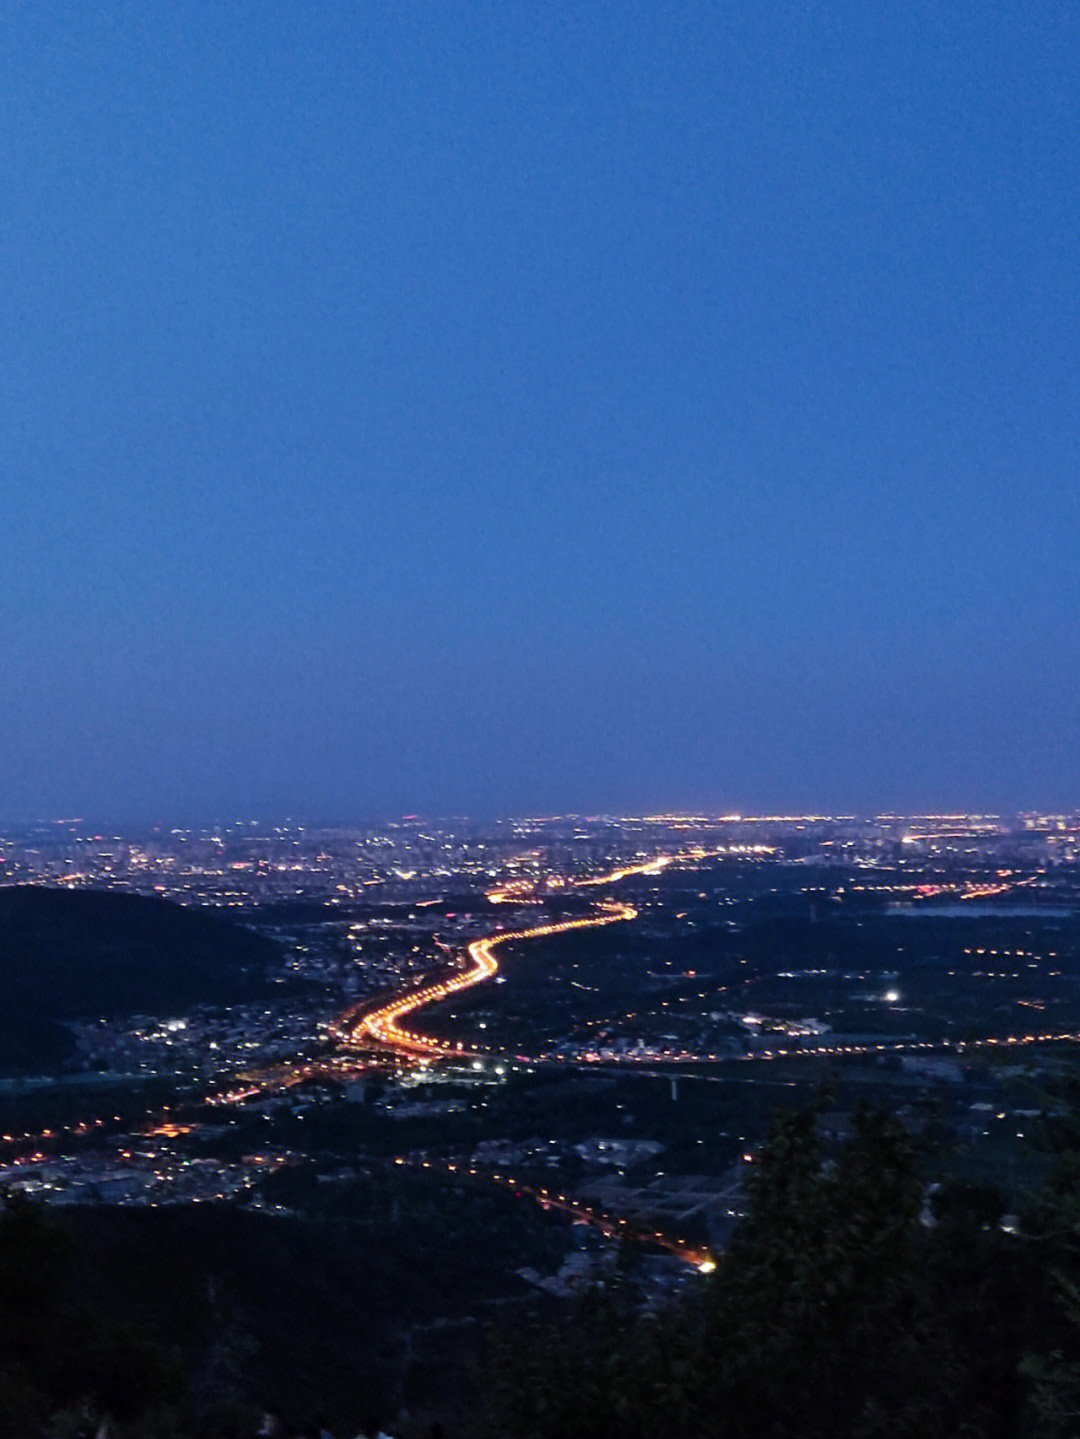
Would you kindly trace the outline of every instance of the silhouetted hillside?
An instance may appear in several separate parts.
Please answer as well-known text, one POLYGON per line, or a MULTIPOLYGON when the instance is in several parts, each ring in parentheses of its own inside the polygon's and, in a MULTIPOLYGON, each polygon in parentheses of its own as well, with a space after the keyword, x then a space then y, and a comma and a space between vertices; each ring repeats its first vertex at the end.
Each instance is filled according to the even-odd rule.
POLYGON ((262 1214, 231 1205, 52 1209, 24 1200, 0 1204, 0 1439, 40 1439, 72 1434, 46 1417, 88 1395, 123 1425, 143 1415, 141 1427, 119 1431, 124 1439, 216 1439, 255 1432, 256 1410, 235 1430, 225 1423, 236 1404, 274 1403, 296 1424, 323 1410, 337 1435, 351 1435, 372 1416, 389 1416, 403 1403, 461 1404, 472 1388, 467 1366, 483 1333, 473 1316, 499 1312, 527 1289, 514 1273, 549 1223, 538 1211, 493 1188, 455 1194, 427 1177, 390 1167, 349 1186, 325 1186, 309 1175, 310 1185, 331 1212, 312 1218, 262 1214), (176 1427, 149 1418, 165 1404, 178 1406, 182 1420, 176 1427))
POLYGON ((196 1003, 226 1004, 257 996, 264 989, 266 968, 280 958, 274 943, 205 911, 187 909, 161 899, 110 892, 66 891, 30 886, 0 888, 0 1072, 46 1069, 68 1053, 71 1040, 58 1021, 89 1016, 179 1012, 196 1003))

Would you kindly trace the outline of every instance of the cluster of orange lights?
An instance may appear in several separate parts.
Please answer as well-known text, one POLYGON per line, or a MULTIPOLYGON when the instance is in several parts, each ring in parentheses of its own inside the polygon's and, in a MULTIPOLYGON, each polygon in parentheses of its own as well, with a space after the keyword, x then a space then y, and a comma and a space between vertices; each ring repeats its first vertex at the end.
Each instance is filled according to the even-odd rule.
POLYGON ((164 1121, 142 1128, 139 1132, 145 1137, 177 1138, 191 1133, 198 1127, 192 1124, 177 1123, 164 1121))
MULTIPOLYGON (((657 875, 673 863, 695 861, 725 853, 725 849, 709 850, 699 846, 694 846, 686 850, 658 856, 599 875, 573 879, 551 878, 547 880, 547 889, 573 889, 603 886, 631 877, 657 875)), ((540 881, 528 878, 509 881, 487 892, 486 897, 491 904, 527 904, 540 902, 537 896, 540 881)), ((754 851, 771 852, 766 846, 751 846, 754 851)))
MULTIPOLYGON (((478 1054, 464 1043, 426 1036, 404 1025, 409 1016, 495 977, 500 967, 495 951, 508 944, 634 920, 639 912, 629 903, 607 900, 596 903, 590 916, 537 925, 472 940, 466 951, 468 967, 401 995, 365 1014, 357 1004, 340 1016, 329 1031, 341 1044, 376 1044, 414 1058, 444 1058, 478 1054)), ((1042 1032, 959 1041, 899 1041, 758 1050, 743 1057, 752 1061, 835 1055, 866 1055, 884 1052, 969 1051, 987 1047, 1001 1048, 1057 1043, 1080 1043, 1080 1033, 1042 1032)), ((637 1231, 625 1217, 612 1217, 566 1195, 524 1185, 511 1177, 495 1174, 490 1177, 547 1208, 555 1208, 592 1225, 608 1236, 628 1235, 657 1244, 708 1274, 717 1266, 713 1255, 655 1231, 637 1231)), ((337 1077, 363 1071, 364 1063, 339 1059, 245 1071, 236 1077, 233 1088, 206 1098, 210 1105, 237 1105, 272 1090, 286 1089, 316 1077, 337 1077)), ((696 861, 726 852, 694 847, 614 869, 606 874, 557 882, 560 889, 593 888, 636 876, 660 875, 669 865, 696 861)), ((953 885, 925 884, 915 890, 921 899, 951 892, 966 900, 989 898, 1034 881, 1009 881, 1008 871, 998 871, 998 883, 953 885)), ((541 881, 523 878, 509 881, 486 895, 492 904, 540 905, 541 881)), ((166 1113, 148 1119, 140 1134, 171 1139, 190 1134, 197 1125, 174 1122, 166 1113)), ((698 1062, 721 1058, 717 1055, 682 1053, 675 1055, 621 1056, 619 1063, 698 1062)), ((55 1137, 48 1128, 39 1134, 0 1134, 5 1144, 35 1143, 55 1137)), ((81 1136, 105 1125, 103 1118, 59 1127, 64 1132, 81 1136)), ((15 1163, 43 1162, 46 1154, 37 1149, 15 1163)), ((584 1054, 581 1059, 603 1064, 600 1054, 584 1054)), ((456 1172, 458 1166, 448 1162, 446 1169, 456 1172)))
MULTIPOLYGON (((437 1056, 465 1052, 465 1045, 423 1036, 402 1027, 399 1021, 420 1009, 493 977, 500 967, 492 952, 499 946, 515 941, 541 937, 633 919, 638 915, 633 906, 615 901, 601 904, 600 913, 591 917, 559 922, 501 934, 473 941, 467 951, 472 967, 456 975, 403 996, 359 1018, 350 1010, 333 1029, 339 1039, 357 1042, 367 1038, 413 1056, 437 1056)), ((566 888, 584 888, 611 884, 632 876, 657 875, 674 862, 706 858, 709 851, 697 846, 685 852, 661 855, 599 875, 568 881, 566 888)), ((536 903, 537 882, 529 879, 511 881, 487 893, 487 899, 494 903, 536 903)))
POLYGON ((493 950, 510 942, 544 937, 636 918, 637 912, 630 904, 612 902, 602 906, 600 913, 591 917, 558 922, 495 935, 473 941, 466 950, 472 967, 453 976, 405 995, 362 1017, 347 1034, 356 1042, 366 1038, 413 1055, 444 1055, 464 1052, 465 1045, 420 1035, 401 1026, 400 1020, 420 1009, 494 977, 500 967, 493 950))
MULTIPOLYGON (((534 1199, 544 1210, 554 1209, 591 1226, 609 1238, 627 1238, 661 1247, 706 1275, 716 1270, 717 1263, 712 1253, 705 1249, 697 1249, 682 1239, 668 1237, 662 1231, 633 1228, 629 1219, 624 1216, 611 1216, 584 1202, 575 1200, 566 1194, 528 1185, 511 1176, 494 1172, 489 1177, 492 1182, 512 1189, 518 1197, 534 1199)), ((443 1170, 454 1175, 463 1174, 478 1178, 480 1172, 472 1165, 463 1166, 454 1162, 425 1159, 413 1161, 399 1155, 394 1162, 400 1166, 414 1164, 425 1170, 443 1170)))

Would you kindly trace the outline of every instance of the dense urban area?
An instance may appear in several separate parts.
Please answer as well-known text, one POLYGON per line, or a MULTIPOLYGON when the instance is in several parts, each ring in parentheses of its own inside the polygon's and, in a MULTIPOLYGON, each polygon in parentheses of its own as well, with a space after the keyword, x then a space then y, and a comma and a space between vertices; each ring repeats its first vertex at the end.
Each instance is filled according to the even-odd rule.
POLYGON ((374 828, 324 829, 245 822, 121 832, 67 819, 1 834, 0 1183, 12 1204, 63 1217, 83 1237, 112 1214, 120 1252, 157 1227, 194 1256, 185 1304, 237 1340, 236 1370, 269 1393, 287 1350, 292 1397, 365 1418, 365 1402, 388 1417, 462 1412, 475 1397, 479 1337, 494 1314, 571 1305, 616 1279, 639 1313, 661 1314, 707 1287, 746 1211, 756 1165, 778 1116, 812 1112, 817 1142, 843 1147, 871 1110, 889 1116, 914 1143, 933 1142, 937 1168, 922 1175, 919 1207, 932 1225, 934 1194, 957 1182, 1003 1195, 997 1229, 1016 1235, 1026 1198, 1051 1170, 1046 1139, 1080 1039, 1080 817, 1035 815, 558 817, 497 822, 408 818, 374 828), (223 1318, 214 1311, 222 1273, 243 1292, 242 1255, 271 1243, 288 1278, 275 1333, 248 1334, 267 1297, 248 1293, 223 1318), (321 1304, 339 1333, 307 1340, 291 1316, 321 1304), (381 1376, 357 1397, 355 1363, 381 1376))

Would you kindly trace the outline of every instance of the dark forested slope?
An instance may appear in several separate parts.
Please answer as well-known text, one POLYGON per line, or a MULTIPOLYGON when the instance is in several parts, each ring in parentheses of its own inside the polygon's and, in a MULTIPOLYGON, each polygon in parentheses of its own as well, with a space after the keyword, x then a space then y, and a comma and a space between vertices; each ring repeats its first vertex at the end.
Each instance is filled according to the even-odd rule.
POLYGON ((266 970, 281 958, 274 943, 204 910, 187 909, 159 898, 110 892, 67 891, 31 886, 0 888, 0 1073, 47 1069, 63 1059, 71 1043, 60 1022, 80 1017, 179 1012, 196 1003, 226 1004, 257 996, 264 989, 266 970))

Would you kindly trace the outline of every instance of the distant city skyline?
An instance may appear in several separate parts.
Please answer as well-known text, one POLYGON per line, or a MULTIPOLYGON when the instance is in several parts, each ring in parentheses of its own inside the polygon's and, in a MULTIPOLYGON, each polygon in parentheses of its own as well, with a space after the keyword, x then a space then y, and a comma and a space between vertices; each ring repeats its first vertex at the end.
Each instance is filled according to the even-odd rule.
POLYGON ((1001 810, 986 807, 965 809, 883 809, 863 811, 839 808, 785 809, 777 808, 636 810, 632 809, 519 811, 496 814, 436 811, 337 816, 223 814, 194 817, 166 816, 130 819, 101 815, 65 816, 31 815, 0 822, 0 839, 27 830, 40 830, 58 835, 103 838, 110 832, 122 837, 159 832, 163 836, 251 832, 254 837, 276 832, 284 835, 302 830, 315 834, 346 834, 353 830, 375 832, 383 827, 413 829, 429 824, 473 827, 556 824, 665 826, 692 823, 709 826, 758 826, 772 824, 898 824, 923 820, 943 823, 952 820, 977 825, 981 820, 1003 832, 1011 825, 1044 829, 1071 823, 1069 833, 1080 833, 1080 802, 1068 805, 1001 810))

